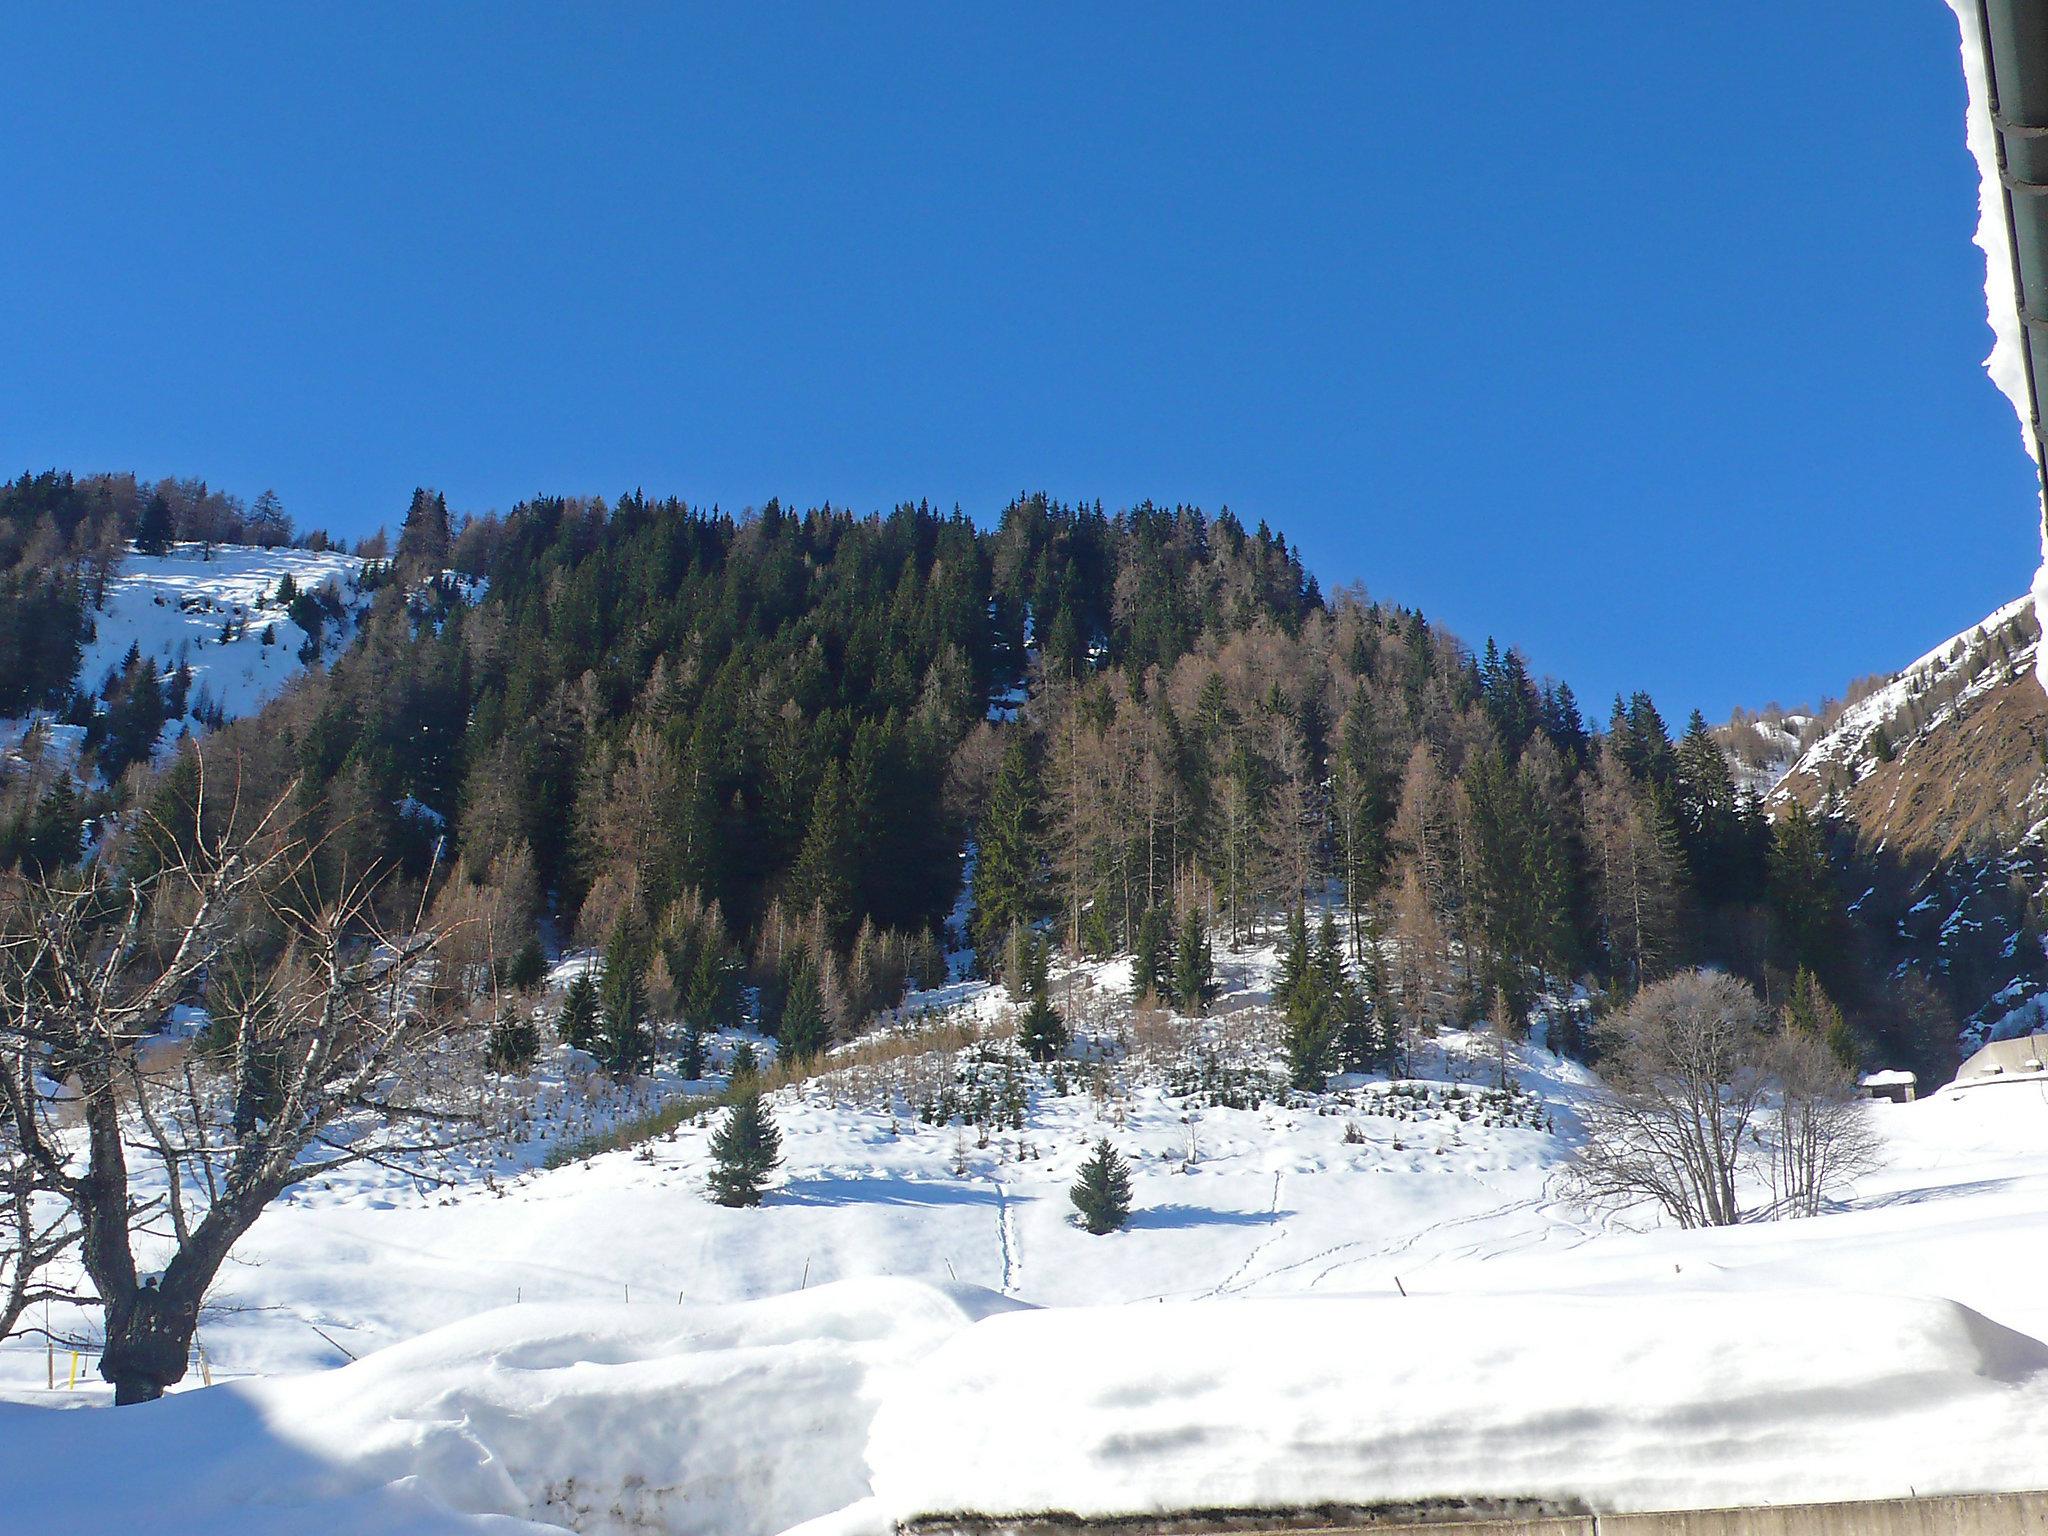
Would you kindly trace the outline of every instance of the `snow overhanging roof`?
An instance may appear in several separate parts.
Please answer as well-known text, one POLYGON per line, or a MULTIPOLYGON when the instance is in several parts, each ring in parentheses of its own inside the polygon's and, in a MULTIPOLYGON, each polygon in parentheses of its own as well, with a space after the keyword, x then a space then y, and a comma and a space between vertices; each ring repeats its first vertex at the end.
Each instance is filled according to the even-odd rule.
MULTIPOLYGON (((2044 452, 2043 399, 2048 387, 2048 0, 1965 0, 1975 11, 1985 54, 1982 83, 1992 131, 1991 142, 2018 322, 2017 350, 2025 399, 2014 398, 2023 415, 2048 501, 2048 452, 2044 452)), ((1987 175, 1985 220, 1992 221, 1987 175)), ((1987 242, 1987 256, 1995 261, 1998 254, 1987 242)))

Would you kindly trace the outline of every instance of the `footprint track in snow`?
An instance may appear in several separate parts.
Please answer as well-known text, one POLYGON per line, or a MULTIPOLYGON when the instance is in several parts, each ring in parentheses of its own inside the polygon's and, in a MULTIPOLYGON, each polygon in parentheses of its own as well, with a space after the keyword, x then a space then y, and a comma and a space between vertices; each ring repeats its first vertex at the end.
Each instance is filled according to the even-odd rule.
MULTIPOLYGON (((1263 1251, 1287 1235, 1285 1228, 1280 1228, 1254 1245, 1237 1267, 1208 1293, 1211 1297, 1231 1294, 1254 1282, 1248 1281, 1243 1285, 1236 1284, 1263 1251)), ((1283 1170, 1275 1170, 1273 1186, 1269 1200, 1268 1223, 1277 1222, 1279 1197, 1283 1176, 1283 1170)))

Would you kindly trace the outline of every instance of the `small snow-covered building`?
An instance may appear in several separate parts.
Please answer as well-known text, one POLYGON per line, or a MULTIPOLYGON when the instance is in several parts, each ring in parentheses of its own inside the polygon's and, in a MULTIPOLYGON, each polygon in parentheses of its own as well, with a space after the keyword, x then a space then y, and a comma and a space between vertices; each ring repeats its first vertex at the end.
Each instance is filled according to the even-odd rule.
POLYGON ((1949 1087, 1953 1089, 1972 1087, 1995 1082, 2023 1082, 2048 1083, 2048 1070, 2044 1070, 2044 1063, 2048 1063, 2048 1035, 2031 1034, 2008 1039, 1989 1042, 1964 1062, 1949 1087))
POLYGON ((1888 1069, 1862 1075, 1859 1081, 1859 1095, 1866 1099, 1900 1103, 1911 1103, 1917 1098, 1917 1075, 1910 1070, 1888 1069))

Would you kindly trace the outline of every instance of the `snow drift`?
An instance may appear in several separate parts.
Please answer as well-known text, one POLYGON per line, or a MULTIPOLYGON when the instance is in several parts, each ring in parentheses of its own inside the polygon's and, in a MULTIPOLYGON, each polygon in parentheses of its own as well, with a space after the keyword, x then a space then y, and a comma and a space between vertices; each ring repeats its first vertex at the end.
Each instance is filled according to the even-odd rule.
POLYGON ((1297 1299, 1061 1310, 997 1317, 959 1333, 922 1367, 915 1390, 892 1393, 878 1414, 868 1452, 881 1511, 898 1520, 954 1513, 1139 1515, 1197 1508, 1280 1508, 1453 1498, 1538 1498, 1609 1511, 2031 1487, 2048 1479, 2048 1346, 1949 1301, 1832 1292, 1691 1292, 1649 1295, 1297 1299))
POLYGON ((1806 1291, 1234 1300, 1035 1311, 974 1288, 870 1278, 767 1300, 700 1307, 547 1305, 499 1308, 327 1373, 235 1382, 135 1409, 68 1412, 0 1406, 0 1474, 11 1530, 147 1529, 161 1536, 392 1533, 683 1532, 693 1536, 867 1536, 919 1515, 1061 1512, 1095 1516, 1463 1498, 1531 1498, 1615 1510, 2039 1486, 2048 1475, 2048 1347, 1951 1301, 1806 1291))
POLYGON ((7 1489, 9 1530, 148 1530, 160 1536, 250 1536, 314 1531, 432 1536, 472 1531, 687 1532, 692 1536, 764 1536, 864 1499, 869 1491, 862 1450, 878 1396, 894 1373, 973 1320, 1015 1304, 980 1290, 881 1279, 845 1282, 781 1298, 722 1306, 515 1306, 483 1314, 326 1373, 228 1384, 140 1408, 75 1412, 0 1407, 0 1488, 7 1489))

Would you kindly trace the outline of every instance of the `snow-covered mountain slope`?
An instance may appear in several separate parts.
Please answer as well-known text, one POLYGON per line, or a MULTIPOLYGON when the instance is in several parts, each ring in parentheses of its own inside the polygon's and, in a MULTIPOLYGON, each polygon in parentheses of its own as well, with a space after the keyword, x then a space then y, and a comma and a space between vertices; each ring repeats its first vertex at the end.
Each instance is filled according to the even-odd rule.
POLYGON ((329 656, 347 642, 358 599, 353 587, 364 563, 351 554, 281 547, 181 544, 160 556, 129 554, 109 584, 104 607, 89 616, 96 632, 82 654, 79 684, 90 692, 135 647, 167 676, 183 664, 192 668, 195 700, 202 692, 230 719, 254 713, 304 667, 299 653, 309 637, 276 599, 280 584, 288 574, 299 591, 312 593, 331 583, 342 600, 342 618, 324 627, 323 648, 329 656))
MULTIPOLYGON (((1927 653, 1851 706, 1795 760, 1779 785, 1778 794, 1810 803, 1831 793, 1846 795, 1852 787, 1919 749, 1927 757, 1927 743, 1944 743, 1985 715, 1985 704, 1998 700, 2030 670, 2039 635, 2029 599, 2020 599, 1999 609, 1978 625, 1927 653)), ((1898 823, 1903 835, 1919 839, 1920 829, 1898 823)), ((1887 800, 1889 819, 1907 808, 1887 800)), ((1941 845, 1947 850, 1957 846, 1953 837, 1941 845)))
POLYGON ((1739 791, 1764 796, 1771 794, 1798 759, 1814 723, 1812 717, 1801 714, 1772 714, 1759 716, 1743 715, 1718 728, 1715 733, 1727 756, 1730 770, 1739 791))
POLYGON ((1881 938, 1897 945, 1899 959, 1948 980, 1975 1038, 2015 1032, 2032 1021, 2030 1000, 2048 984, 2040 936, 2048 853, 2042 837, 2048 810, 2048 703, 2033 673, 2039 633, 2030 601, 2022 598, 1934 650, 1852 705, 1797 758, 1773 793, 1780 804, 1796 801, 1835 820, 1859 864, 1860 914, 1881 938))
MULTIPOLYGON (((307 667, 309 635, 278 597, 287 575, 301 594, 331 594, 322 604, 318 655, 328 660, 349 643, 367 600, 357 587, 365 564, 356 556, 332 550, 191 543, 175 545, 161 556, 129 552, 107 583, 102 605, 86 614, 92 633, 83 648, 73 686, 94 695, 132 652, 154 662, 166 683, 181 666, 189 667, 192 681, 186 717, 168 722, 162 740, 169 743, 183 730, 202 730, 205 717, 232 719, 255 713, 307 667)), ((83 727, 58 723, 45 714, 0 722, 0 752, 17 753, 30 726, 41 721, 47 763, 75 764, 83 739, 83 727)))
MULTIPOLYGON (((785 1159, 764 1207, 728 1211, 704 1197, 711 1122, 550 1170, 544 1132, 486 1161, 403 1170, 365 1166, 297 1194, 265 1215, 228 1269, 200 1335, 217 1386, 144 1408, 55 1414, 48 1405, 99 1399, 98 1383, 49 1393, 37 1340, 0 1348, 0 1481, 35 1528, 93 1530, 133 1517, 163 1532, 649 1530, 768 1536, 816 1517, 847 1536, 937 1508, 1142 1510, 1175 1499, 1286 1504, 1409 1498, 1421 1491, 1580 1500, 1605 1508, 2048 1484, 2048 1307, 2035 1280, 2048 1240, 2048 1095, 2016 1083, 1868 1110, 1886 1156, 1822 1217, 1706 1232, 1674 1231, 1646 1210, 1594 1212, 1575 1203, 1562 1176, 1592 1076, 1534 1045, 1511 1052, 1505 1093, 1491 1040, 1453 1032, 1423 1050, 1409 1080, 1345 1079, 1333 1093, 1236 1108, 1246 1073, 1271 1065, 1271 1028, 1259 1015, 1275 959, 1266 951, 1223 956, 1222 1021, 1139 1019, 1117 1001, 1119 967, 1099 967, 1060 987, 1089 1058, 1058 1069, 1016 1067, 984 1045, 924 1046, 917 1029, 1002 1020, 1003 997, 973 985, 920 999, 937 1012, 847 1050, 833 1072, 773 1095, 785 1159), (1066 1191, 1091 1144, 1107 1136, 1131 1162, 1135 1215, 1125 1232, 1093 1238, 1072 1225, 1066 1191), (47 1466, 132 1465, 128 1482, 41 1476, 47 1466), (982 1096, 987 1131, 930 1121, 982 1096)), ((582 1124, 537 1102, 529 1126, 582 1124)), ((543 1078, 568 1082, 559 1048, 543 1078)))

